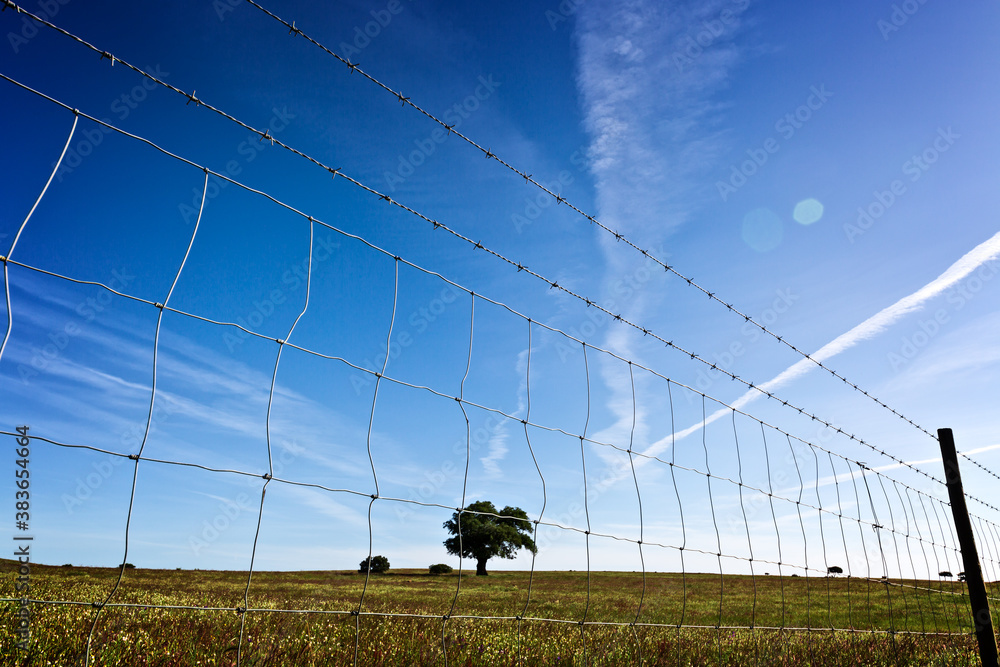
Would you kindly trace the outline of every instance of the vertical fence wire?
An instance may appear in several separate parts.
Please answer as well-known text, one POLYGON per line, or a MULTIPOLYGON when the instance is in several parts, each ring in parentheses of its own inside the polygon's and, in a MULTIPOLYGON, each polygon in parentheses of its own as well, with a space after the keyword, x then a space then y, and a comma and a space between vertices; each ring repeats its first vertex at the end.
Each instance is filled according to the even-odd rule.
POLYGON ((353 612, 355 625, 354 665, 357 666, 360 640, 360 617, 363 610, 371 575, 374 537, 373 533, 372 516, 373 505, 380 496, 380 491, 376 469, 372 452, 372 437, 378 396, 381 381, 385 375, 385 371, 391 356, 391 342, 394 329, 399 296, 399 268, 400 258, 395 256, 393 264, 394 274, 392 309, 386 339, 385 354, 380 372, 377 375, 373 393, 366 438, 366 446, 373 477, 374 487, 374 493, 370 497, 367 510, 368 532, 368 555, 365 570, 365 578, 357 609, 353 612))
POLYGON ((681 568, 682 592, 682 602, 680 616, 677 625, 677 634, 676 649, 678 665, 681 665, 682 658, 681 653, 681 628, 685 625, 687 608, 687 576, 684 555, 684 551, 687 547, 687 531, 681 494, 677 484, 676 471, 676 437, 677 431, 674 408, 674 403, 672 389, 672 383, 668 381, 667 385, 670 413, 671 443, 670 447, 671 455, 669 466, 673 488, 676 496, 681 529, 681 543, 679 547, 679 557, 681 568))
POLYGON ((463 541, 461 523, 461 517, 466 505, 469 469, 471 458, 471 425, 468 414, 464 404, 465 386, 471 367, 475 327, 475 303, 476 297, 474 293, 470 295, 470 315, 468 352, 465 371, 461 380, 458 404, 462 412, 465 425, 466 438, 465 447, 465 464, 463 476, 461 501, 456 513, 456 518, 459 546, 459 566, 455 593, 448 611, 442 619, 442 650, 445 666, 449 665, 448 658, 446 636, 446 627, 450 617, 454 615, 461 589, 463 569, 463 541))
MULTIPOLYGON (((735 411, 731 411, 734 441, 735 445, 738 476, 738 493, 740 508, 746 534, 749 557, 748 561, 750 570, 752 594, 752 601, 750 621, 751 633, 756 626, 757 600, 757 585, 754 567, 754 553, 749 521, 744 500, 744 485, 742 455, 741 451, 735 411)), ((758 666, 760 658, 756 633, 753 633, 754 651, 754 664, 758 666)))
POLYGON ((642 500, 633 455, 633 448, 635 444, 635 433, 637 418, 637 404, 634 375, 632 365, 630 361, 629 366, 629 373, 632 410, 632 420, 629 437, 629 443, 627 452, 636 492, 639 521, 639 537, 637 545, 640 561, 642 580, 642 588, 635 616, 630 624, 636 645, 639 663, 642 664, 642 648, 636 625, 639 621, 646 594, 646 570, 642 547, 644 532, 644 525, 642 500))
POLYGON ((715 536, 717 550, 716 555, 719 572, 719 590, 718 613, 715 629, 715 635, 718 651, 719 664, 722 664, 722 654, 723 650, 722 633, 724 598, 725 591, 724 572, 722 561, 722 553, 721 536, 718 526, 712 489, 712 476, 709 458, 709 451, 707 439, 708 418, 707 416, 706 397, 702 395, 702 419, 701 424, 702 444, 705 460, 706 474, 705 478, 708 491, 709 504, 715 536))
POLYGON ((158 310, 152 350, 152 363, 149 407, 142 440, 138 451, 134 456, 134 466, 125 529, 123 558, 115 583, 103 602, 94 604, 96 609, 88 636, 84 663, 85 667, 90 664, 93 639, 102 611, 107 605, 120 587, 126 569, 132 516, 137 486, 139 463, 152 428, 153 414, 157 391, 157 376, 163 315, 181 275, 197 236, 205 204, 210 173, 205 169, 201 200, 197 218, 184 255, 176 272, 164 302, 156 305, 158 310))
MULTIPOLYGON (((543 475, 530 439, 529 428, 531 405, 531 383, 532 335, 533 322, 528 318, 527 323, 528 334, 525 370, 525 388, 526 404, 525 415, 522 421, 526 443, 534 465, 540 480, 543 497, 542 508, 534 521, 533 542, 537 544, 538 527, 544 515, 548 500, 545 479, 543 475)), ((522 642, 521 644, 522 627, 531 599, 537 553, 536 549, 532 549, 531 564, 529 574, 528 587, 523 608, 516 618, 517 624, 517 643, 518 663, 523 665, 522 642)))
POLYGON ((3 262, 5 292, 7 312, 7 327, 0 348, 0 361, 2 361, 7 344, 13 328, 13 315, 10 291, 10 279, 8 269, 8 262, 11 258, 23 232, 39 204, 45 195, 53 179, 60 168, 74 136, 79 120, 79 113, 74 111, 72 125, 63 148, 47 180, 26 216, 19 226, 17 231, 5 256, 1 258, 3 262))
POLYGON ((243 597, 243 605, 238 610, 240 617, 240 627, 237 648, 237 667, 242 665, 247 610, 250 606, 249 601, 249 592, 252 581, 264 509, 264 503, 267 487, 274 475, 271 420, 274 397, 280 363, 285 342, 290 340, 299 322, 308 310, 311 287, 315 224, 310 216, 309 221, 309 239, 307 261, 306 291, 303 305, 290 327, 284 339, 276 341, 278 348, 276 354, 269 388, 265 422, 265 436, 268 460, 268 473, 264 475, 264 483, 262 487, 256 527, 243 597))
POLYGON ((583 484, 583 504, 586 523, 585 542, 587 573, 587 579, 586 600, 584 612, 579 624, 583 654, 584 666, 589 667, 585 628, 591 604, 591 568, 590 537, 591 529, 585 447, 585 443, 590 422, 591 412, 591 389, 590 370, 586 343, 582 343, 586 388, 586 414, 584 426, 579 439, 580 443, 581 465, 583 484))

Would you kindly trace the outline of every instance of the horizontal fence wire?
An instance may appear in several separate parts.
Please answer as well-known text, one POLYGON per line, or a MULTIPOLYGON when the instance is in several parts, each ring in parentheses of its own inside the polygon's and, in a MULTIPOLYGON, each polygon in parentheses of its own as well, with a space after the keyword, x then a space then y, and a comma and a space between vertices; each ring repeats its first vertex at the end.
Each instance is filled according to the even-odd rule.
POLYGON ((886 403, 789 341, 718 295, 654 255, 651 251, 640 246, 622 233, 609 227, 594 216, 585 212, 566 198, 551 190, 525 171, 520 169, 416 103, 409 97, 394 89, 363 69, 360 64, 340 55, 299 28, 294 21, 290 23, 270 11, 254 0, 244 0, 286 28, 291 36, 300 36, 348 68, 351 73, 356 72, 380 89, 399 100, 403 107, 412 108, 477 150, 487 158, 500 164, 546 194, 559 204, 563 204, 615 239, 654 263, 736 315, 763 333, 817 366, 922 433, 936 439, 936 435, 890 406, 886 403))
MULTIPOLYGON (((334 357, 291 343, 286 339, 273 339, 251 329, 234 323, 213 321, 169 306, 169 293, 163 303, 143 299, 99 282, 79 280, 16 261, 10 257, 4 258, 5 267, 14 266, 69 282, 97 286, 123 298, 149 305, 156 309, 158 322, 166 311, 225 327, 236 327, 259 339, 272 340, 278 345, 269 395, 273 396, 281 350, 288 346, 321 359, 334 360, 360 372, 373 375, 377 383, 383 380, 414 390, 424 391, 466 407, 489 411, 515 423, 520 422, 523 426, 530 447, 529 429, 558 432, 590 444, 628 454, 637 496, 641 500, 640 484, 634 468, 636 459, 655 462, 668 467, 674 480, 678 473, 693 474, 705 479, 710 503, 714 508, 713 485, 724 484, 737 490, 744 521, 750 556, 726 552, 723 548, 718 523, 713 519, 716 551, 688 545, 686 537, 680 545, 645 539, 641 531, 638 539, 616 534, 582 529, 543 518, 542 513, 532 520, 536 534, 540 527, 585 534, 589 544, 590 537, 634 544, 642 556, 642 549, 664 549, 716 557, 719 566, 720 592, 724 586, 725 572, 724 562, 739 562, 748 564, 754 579, 754 565, 800 572, 807 578, 825 577, 829 572, 826 537, 822 537, 823 563, 809 563, 808 538, 803 513, 816 512, 821 535, 824 528, 823 519, 835 520, 840 527, 845 556, 848 552, 848 545, 843 529, 844 520, 856 524, 863 543, 866 530, 871 530, 876 537, 881 564, 875 571, 855 575, 849 571, 849 583, 852 578, 857 586, 865 586, 870 605, 871 586, 884 589, 887 600, 891 606, 893 590, 898 594, 904 607, 904 615, 899 627, 857 629, 853 623, 848 627, 839 627, 834 624, 813 624, 811 616, 813 610, 825 611, 828 619, 832 614, 829 580, 826 586, 826 606, 822 600, 822 589, 819 601, 814 603, 807 584, 807 624, 800 629, 841 631, 855 633, 885 633, 891 636, 912 634, 923 636, 962 636, 962 632, 927 630, 928 620, 938 623, 942 614, 939 603, 929 598, 926 603, 921 600, 923 596, 943 596, 955 599, 955 604, 967 605, 966 594, 929 585, 932 568, 926 554, 928 548, 934 554, 935 568, 939 566, 941 555, 947 565, 954 557, 956 564, 961 560, 948 519, 947 503, 922 490, 914 488, 860 462, 842 456, 830 450, 808 442, 743 411, 735 409, 704 393, 674 381, 638 363, 596 346, 589 344, 555 328, 540 323, 500 302, 476 293, 370 243, 361 238, 347 233, 304 214, 298 213, 308 220, 311 239, 313 226, 320 225, 346 237, 359 240, 373 251, 391 257, 397 272, 396 284, 398 290, 398 266, 402 263, 468 293, 473 300, 480 300, 500 307, 515 317, 521 318, 527 325, 530 351, 530 335, 533 328, 541 328, 557 334, 577 345, 586 353, 589 348, 592 354, 604 355, 627 364, 631 374, 638 370, 664 382, 669 394, 674 390, 688 392, 700 397, 702 404, 702 443, 705 456, 704 469, 678 463, 673 458, 669 461, 634 450, 631 442, 624 446, 530 421, 530 411, 522 418, 493 407, 477 404, 460 396, 453 396, 430 387, 406 382, 386 374, 385 363, 380 371, 366 368, 339 357, 334 357), (799 484, 797 494, 775 492, 768 465, 768 489, 746 483, 742 478, 742 460, 736 416, 753 420, 761 430, 765 456, 768 450, 767 434, 785 441, 791 452, 799 484), (744 493, 753 493, 767 498, 773 514, 776 501, 794 508, 802 530, 804 552, 801 559, 782 557, 778 560, 753 556, 753 537, 747 520, 744 493), (728 411, 732 416, 734 434, 737 438, 737 460, 740 464, 739 479, 712 473, 709 458, 708 435, 708 406, 709 402, 728 411), (868 498, 871 517, 867 517, 859 510, 856 516, 843 512, 840 503, 842 488, 849 476, 855 498, 868 498), (800 467, 800 458, 794 454, 793 440, 806 447, 812 456, 814 501, 806 496, 807 482, 800 467), (824 474, 820 469, 821 453, 828 461, 838 501, 835 509, 824 502, 820 493, 820 481, 824 474), (879 517, 876 512, 876 496, 880 490, 890 517, 879 517), (915 613, 920 622, 920 630, 911 627, 910 613, 915 613), (913 546, 922 553, 923 567, 914 559, 913 546), (896 509, 901 515, 899 520, 893 510, 892 494, 900 501, 896 509), (904 560, 909 560, 909 571, 914 578, 907 580, 903 575, 907 568, 904 560), (927 583, 921 584, 916 576, 918 570, 925 574, 927 583), (847 474, 836 467, 835 460, 847 469, 847 474), (944 525, 950 529, 946 533, 942 527, 940 514, 944 515, 944 525), (890 570, 898 574, 897 580, 890 579, 890 570), (923 521, 918 520, 918 504, 923 515, 923 521), (929 505, 933 513, 934 522, 926 509, 929 505), (938 528, 936 535, 933 528, 936 521, 938 528), (925 605, 931 618, 924 614, 925 605), (912 503, 915 496, 918 500, 917 506, 912 503), (904 493, 908 503, 902 502, 904 493)), ((530 590, 521 614, 510 616, 490 616, 455 614, 443 615, 364 611, 364 592, 356 609, 339 610, 301 609, 270 609, 251 606, 249 598, 253 572, 252 563, 244 590, 244 605, 232 608, 220 607, 205 608, 181 605, 145 605, 111 601, 124 575, 124 558, 123 565, 111 593, 101 602, 38 600, 38 604, 65 604, 88 605, 95 610, 90 633, 98 627, 101 611, 106 608, 153 608, 199 610, 216 610, 229 609, 240 614, 241 638, 247 613, 329 614, 354 616, 356 629, 355 642, 356 651, 360 648, 361 618, 366 617, 441 619, 443 623, 465 619, 472 620, 511 620, 517 622, 519 642, 522 634, 522 624, 526 622, 547 622, 561 624, 577 624, 583 627, 629 627, 634 634, 637 628, 709 629, 717 632, 728 629, 742 629, 800 631, 796 624, 773 625, 756 622, 756 596, 750 622, 745 624, 727 624, 724 620, 724 596, 720 594, 717 623, 713 624, 685 623, 650 623, 642 620, 642 602, 637 606, 634 619, 628 622, 619 622, 552 618, 532 615, 527 612, 531 601, 530 590)), ((376 501, 390 503, 403 503, 473 514, 478 513, 441 504, 378 495, 375 461, 370 458, 376 489, 376 494, 357 489, 336 489, 289 479, 281 479, 273 475, 273 467, 266 473, 247 471, 215 469, 195 464, 143 457, 141 450, 136 454, 126 454, 88 446, 80 443, 62 443, 32 434, 34 440, 62 447, 88 449, 127 458, 133 461, 137 470, 140 461, 169 465, 191 466, 214 472, 256 477, 263 479, 261 499, 262 509, 266 486, 271 483, 308 486, 333 493, 343 493, 370 497, 369 511, 376 501)), ((988 539, 984 559, 988 571, 997 572, 996 554, 989 549, 994 546, 998 525, 974 514, 981 541, 987 536, 994 540, 992 545, 988 539)), ((152 406, 156 396, 155 378, 151 387, 150 414, 146 424, 147 432, 151 422, 152 406)), ((294 210, 264 193, 250 189, 230 179, 235 184, 294 210)), ((185 160, 190 166, 200 168, 207 178, 213 172, 185 160)), ((376 392, 374 396, 369 431, 374 423, 376 392)), ((684 515, 682 496, 678 491, 679 514, 684 515)), ((775 535, 779 542, 781 533, 775 518, 775 535)), ((74 110, 74 126, 79 117, 84 114, 74 110)), ((197 228, 189 243, 189 249, 194 242, 197 228)), ((638 635, 633 635, 636 646, 640 645, 638 635)), ((132 493, 134 498, 136 477, 134 475, 132 493)), ((634 379, 633 381, 633 411, 635 407, 634 379)), ((392 296, 394 305, 398 297, 398 292, 392 296)), ((646 576, 646 567, 643 563, 643 580, 646 576)), ((530 357, 526 373, 530 376, 530 357)), ((544 477, 538 468, 540 479, 544 484, 544 477)), ((13 310, 8 312, 13 325, 13 310)), ((672 433, 678 433, 676 426, 672 425, 672 433)), ((961 613, 954 620, 960 624, 961 613)), ((241 653, 243 644, 241 639, 238 645, 241 653)), ((258 535, 260 518, 262 512, 258 514, 258 535)), ((8 299, 10 281, 8 269, 8 299)), ((470 323, 470 351, 472 334, 470 323)), ((526 375, 526 381, 530 387, 530 379, 526 375)), ((369 536, 373 529, 369 522, 369 536)), ((126 530, 126 558, 128 524, 126 530)), ((179 269, 174 283, 181 273, 179 269)), ((391 340, 391 328, 387 340, 391 340)))
MULTIPOLYGON (((577 338, 556 328, 532 319, 501 302, 476 293, 436 272, 424 268, 370 242, 362 237, 345 231, 331 224, 319 220, 264 192, 251 187, 231 177, 214 171, 167 150, 148 140, 73 108, 0 73, 0 77, 67 110, 125 136, 149 146, 165 155, 266 199, 313 223, 324 227, 344 238, 360 242, 372 250, 438 280, 479 299, 500 307, 534 325, 560 335, 576 344, 598 351, 624 363, 638 367, 649 373, 718 403, 726 409, 736 409, 686 385, 682 385, 639 363, 577 338)), ((328 355, 267 336, 234 322, 221 322, 173 308, 117 290, 97 281, 83 281, 16 261, 8 257, 0 257, 5 264, 10 263, 42 274, 77 283, 98 286, 118 296, 147 304, 216 325, 232 327, 257 338, 276 341, 279 345, 287 344, 303 352, 323 358, 340 361, 357 370, 380 378, 382 374, 339 357, 328 355)), ((774 397, 793 411, 812 417, 814 421, 851 440, 862 443, 876 451, 882 451, 828 422, 774 397)), ((890 460, 936 482, 940 480, 886 453, 890 460)), ((437 393, 433 389, 396 380, 401 384, 437 393)), ((1000 509, 967 494, 972 499, 995 511, 1000 509)), ((499 410, 493 410, 504 417, 518 419, 499 410)), ((566 435, 572 435, 561 429, 554 429, 566 435)), ((747 412, 735 411, 752 418, 747 412)), ((490 409, 483 406, 475 406, 484 409, 490 409)), ((446 396, 454 400, 458 397, 446 396)))
MULTIPOLYGON (((630 327, 697 361, 763 395, 787 405, 795 406, 781 399, 761 385, 745 379, 655 333, 647 328, 601 306, 597 301, 577 293, 534 271, 522 263, 509 258, 477 241, 465 236, 438 220, 429 217, 348 175, 342 167, 334 168, 272 136, 267 129, 261 131, 197 97, 194 92, 188 93, 90 43, 78 36, 26 10, 10 0, 0 0, 17 11, 75 41, 113 63, 118 62, 141 76, 182 96, 197 106, 202 106, 247 130, 327 171, 335 178, 339 175, 354 185, 386 202, 412 214, 455 237, 529 275, 630 327)), ((677 275, 684 283, 697 289, 760 330, 818 366, 904 421, 932 438, 937 438, 931 431, 917 424, 876 397, 776 334, 730 303, 723 300, 648 251, 625 239, 628 246, 633 248, 668 272, 677 275)), ((251 0, 246 1, 290 28, 290 33, 301 35, 315 45, 344 62, 354 71, 362 72, 366 78, 399 98, 404 104, 408 104, 507 167, 542 189, 616 237, 620 242, 625 236, 611 230, 589 215, 539 184, 530 177, 497 157, 420 107, 341 57, 251 0)), ((849 437, 866 447, 903 465, 918 469, 857 437, 849 437)), ((802 414, 829 426, 833 426, 807 411, 795 407, 802 414)), ((943 480, 921 470, 922 474, 943 484, 943 480)))
MULTIPOLYGON (((516 265, 519 271, 524 271, 578 299, 615 320, 631 327, 702 364, 731 378, 810 419, 823 427, 830 429, 912 471, 943 486, 943 480, 884 450, 816 415, 771 392, 720 367, 716 364, 662 337, 599 305, 595 301, 580 295, 483 246, 448 229, 451 233, 512 265, 516 265)), ((246 185, 225 174, 216 172, 173 153, 144 138, 136 136, 109 123, 71 107, 0 72, 0 78, 89 120, 130 138, 137 140, 181 162, 195 167, 245 190, 259 195, 301 216, 311 219, 313 218, 261 191, 246 185)), ((416 211, 380 194, 381 199, 398 206, 423 219, 432 222, 435 228, 449 229, 444 225, 430 219, 416 211)), ((967 492, 967 498, 998 512, 997 507, 967 492)), ((340 170, 331 170, 370 193, 375 191, 347 176, 340 170)), ((264 138, 268 131, 260 132, 222 112, 217 112, 260 135, 264 138)), ((182 94, 186 94, 142 71, 144 76, 182 94)), ((344 234, 369 245, 367 241, 353 235, 344 234)), ((271 138, 272 142, 281 145, 279 141, 271 138)), ((379 248, 386 255, 395 256, 379 248)), ((311 158, 306 159, 319 164, 311 158)), ((331 227, 335 231, 342 231, 331 227)))

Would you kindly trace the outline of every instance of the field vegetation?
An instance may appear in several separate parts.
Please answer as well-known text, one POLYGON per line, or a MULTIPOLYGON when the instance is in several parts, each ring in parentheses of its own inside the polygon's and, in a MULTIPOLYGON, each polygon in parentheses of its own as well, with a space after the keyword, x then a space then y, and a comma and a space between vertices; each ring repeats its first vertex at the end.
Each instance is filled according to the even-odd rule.
MULTIPOLYGON (((368 577, 355 571, 254 572, 249 592, 249 611, 243 613, 246 572, 129 569, 111 603, 140 606, 108 606, 102 611, 92 641, 91 665, 235 665, 239 646, 243 665, 353 665, 378 666, 446 664, 475 666, 552 665, 978 665, 964 585, 959 582, 872 581, 842 577, 720 576, 716 574, 646 573, 624 572, 592 572, 577 572, 496 572, 482 578, 469 571, 432 575, 426 570, 396 570, 368 577)), ((31 650, 17 651, 15 627, 20 601, 3 602, 0 665, 81 665, 97 603, 105 599, 118 576, 118 568, 32 566, 31 598, 77 604, 31 604, 31 650)), ((0 591, 6 600, 14 599, 15 564, 4 560, 0 591)), ((1000 594, 1000 585, 991 584, 993 598, 1000 594)))

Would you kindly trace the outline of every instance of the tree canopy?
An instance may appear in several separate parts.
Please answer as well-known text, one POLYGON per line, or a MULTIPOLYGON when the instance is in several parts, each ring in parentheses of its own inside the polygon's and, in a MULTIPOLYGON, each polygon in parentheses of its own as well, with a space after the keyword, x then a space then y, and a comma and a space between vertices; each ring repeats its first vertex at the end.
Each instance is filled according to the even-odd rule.
POLYGON ((368 557, 361 561, 359 569, 360 574, 369 572, 379 574, 387 572, 390 568, 390 563, 388 559, 381 555, 375 555, 377 556, 368 557))
POLYGON ((487 576, 486 563, 492 557, 515 559, 518 550, 523 548, 533 553, 538 552, 531 536, 532 526, 525 511, 520 508, 508 506, 498 511, 491 501, 478 501, 470 504, 461 512, 455 512, 450 520, 442 524, 453 535, 444 541, 444 545, 449 553, 465 558, 475 559, 477 563, 477 576, 487 576))

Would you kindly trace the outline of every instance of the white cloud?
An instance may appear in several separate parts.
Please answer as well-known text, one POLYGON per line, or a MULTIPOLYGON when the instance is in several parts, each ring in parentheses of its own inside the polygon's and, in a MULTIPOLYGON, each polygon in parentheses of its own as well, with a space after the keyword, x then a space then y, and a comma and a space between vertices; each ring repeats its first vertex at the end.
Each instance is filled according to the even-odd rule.
MULTIPOLYGON (((577 84, 583 100, 586 128, 591 138, 589 155, 597 192, 598 217, 610 228, 620 231, 641 246, 653 246, 691 217, 704 195, 706 169, 728 144, 717 122, 722 108, 715 96, 726 86, 732 70, 742 57, 734 42, 748 4, 746 0, 702 0, 694 2, 664 3, 647 0, 620 2, 604 0, 581 5, 577 34, 579 49, 577 84), (708 22, 723 29, 696 42, 708 22), (733 20, 719 22, 724 9, 733 20)), ((635 445, 645 441, 648 425, 641 405, 634 408, 631 378, 623 364, 605 363, 601 375, 613 393, 608 407, 615 416, 615 423, 595 438, 628 444, 635 426, 635 445)), ((612 236, 600 231, 600 239, 611 276, 634 269, 636 255, 623 253, 612 236)), ((634 321, 641 321, 654 306, 657 295, 648 289, 631 300, 623 314, 634 321)), ((635 359, 632 333, 612 328, 604 345, 624 357, 635 359)))
MULTIPOLYGON (((998 260, 1000 256, 1000 231, 991 238, 972 249, 935 279, 911 294, 892 304, 827 344, 811 355, 813 359, 823 362, 855 346, 884 332, 903 317, 920 309, 930 300, 942 294, 978 269, 998 260)), ((772 392, 809 372, 818 366, 812 361, 803 358, 769 381, 758 386, 763 390, 772 392)), ((749 390, 732 404, 739 409, 763 395, 755 390, 749 390)))

